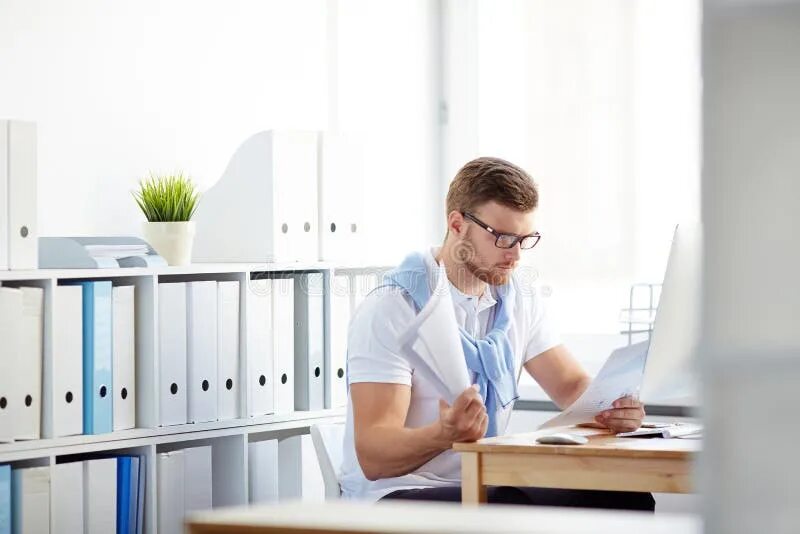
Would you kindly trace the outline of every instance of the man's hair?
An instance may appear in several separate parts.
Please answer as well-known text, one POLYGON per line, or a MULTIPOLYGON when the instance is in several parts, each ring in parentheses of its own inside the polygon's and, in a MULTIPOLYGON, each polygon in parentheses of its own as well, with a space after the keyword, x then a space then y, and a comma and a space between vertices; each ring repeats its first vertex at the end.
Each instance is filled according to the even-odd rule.
POLYGON ((480 157, 465 164, 457 173, 450 185, 446 200, 446 217, 453 211, 468 212, 485 203, 492 201, 521 212, 530 212, 538 206, 538 191, 531 177, 519 167, 502 159, 490 157, 480 157))

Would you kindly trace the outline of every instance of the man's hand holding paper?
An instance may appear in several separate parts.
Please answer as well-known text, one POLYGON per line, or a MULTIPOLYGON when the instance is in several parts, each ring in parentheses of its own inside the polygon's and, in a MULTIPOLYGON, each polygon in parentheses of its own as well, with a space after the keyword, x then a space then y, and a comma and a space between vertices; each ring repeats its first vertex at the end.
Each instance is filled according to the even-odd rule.
POLYGON ((643 407, 636 397, 641 386, 644 373, 647 351, 647 343, 643 342, 615 350, 610 356, 598 374, 581 396, 570 406, 561 413, 543 424, 540 428, 545 428, 592 423, 597 423, 616 432, 629 431, 633 425, 639 426, 644 415, 643 407))

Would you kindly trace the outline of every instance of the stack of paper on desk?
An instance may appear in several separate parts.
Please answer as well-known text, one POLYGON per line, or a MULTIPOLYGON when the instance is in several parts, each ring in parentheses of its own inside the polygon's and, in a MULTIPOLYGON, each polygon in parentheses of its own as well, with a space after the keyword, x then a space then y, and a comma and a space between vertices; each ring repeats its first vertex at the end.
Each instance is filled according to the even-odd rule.
POLYGON ((470 376, 465 360, 447 276, 444 267, 440 266, 437 275, 437 284, 429 301, 399 337, 401 345, 409 356, 416 372, 418 372, 433 384, 445 400, 450 403, 470 385, 470 376))
POLYGON ((641 386, 645 367, 648 343, 647 341, 620 348, 612 352, 608 359, 590 385, 575 402, 561 413, 543 424, 538 428, 548 428, 560 426, 568 426, 593 422, 596 415, 603 411, 612 408, 613 401, 626 396, 637 396, 641 386))
POLYGON ((702 425, 690 423, 675 423, 675 424, 663 426, 656 428, 645 428, 645 425, 638 429, 630 432, 618 433, 616 437, 648 437, 673 438, 677 438, 698 439, 702 437, 702 425))

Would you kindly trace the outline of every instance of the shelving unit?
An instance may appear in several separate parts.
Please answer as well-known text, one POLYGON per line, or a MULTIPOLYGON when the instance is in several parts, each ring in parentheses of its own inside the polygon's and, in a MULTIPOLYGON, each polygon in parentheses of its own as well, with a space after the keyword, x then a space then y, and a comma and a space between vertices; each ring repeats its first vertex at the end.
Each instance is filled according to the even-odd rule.
MULTIPOLYGON (((44 288, 43 333, 43 372, 53 359, 54 306, 55 286, 65 282, 79 280, 107 280, 116 285, 133 285, 135 295, 135 322, 136 428, 97 435, 78 435, 54 438, 42 434, 42 439, 0 444, 0 464, 11 464, 12 468, 42 466, 119 454, 137 454, 146 457, 145 531, 152 534, 157 532, 157 453, 206 444, 212 447, 214 506, 247 504, 248 498, 248 442, 306 433, 313 424, 344 421, 345 407, 330 407, 330 395, 326 395, 326 410, 285 413, 248 417, 246 387, 240 387, 240 418, 202 423, 158 426, 159 389, 158 384, 160 359, 158 337, 158 290, 160 282, 183 282, 201 280, 234 280, 240 282, 239 336, 239 383, 244 386, 247 380, 247 312, 252 293, 251 280, 267 277, 315 272, 324 273, 326 366, 329 361, 331 313, 330 299, 331 281, 334 274, 356 275, 384 271, 384 267, 350 266, 341 269, 321 262, 317 263, 233 264, 197 264, 185 267, 0 271, 0 285, 12 287, 33 286, 44 288)), ((58 531, 51 518, 51 532, 58 531)), ((51 408, 43 404, 43 412, 51 408)))

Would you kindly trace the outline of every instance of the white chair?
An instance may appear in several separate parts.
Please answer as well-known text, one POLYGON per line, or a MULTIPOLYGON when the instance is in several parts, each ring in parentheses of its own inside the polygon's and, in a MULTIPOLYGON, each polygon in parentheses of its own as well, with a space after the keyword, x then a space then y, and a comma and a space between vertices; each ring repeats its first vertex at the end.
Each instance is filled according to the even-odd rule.
POLYGON ((343 441, 345 430, 345 423, 316 424, 310 427, 310 432, 323 478, 326 500, 339 499, 341 495, 341 487, 339 481, 339 472, 342 461, 343 451, 343 441))

